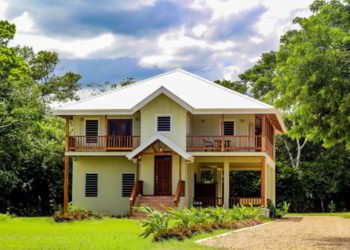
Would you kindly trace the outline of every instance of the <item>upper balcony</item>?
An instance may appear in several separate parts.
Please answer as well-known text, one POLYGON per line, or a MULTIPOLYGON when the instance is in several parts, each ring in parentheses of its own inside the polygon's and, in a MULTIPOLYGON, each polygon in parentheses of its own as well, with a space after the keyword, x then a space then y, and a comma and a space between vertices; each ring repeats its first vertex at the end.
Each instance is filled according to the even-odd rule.
MULTIPOLYGON (((264 115, 229 115, 225 116, 217 115, 188 115, 186 122, 187 125, 186 134, 182 130, 172 131, 172 134, 165 134, 173 140, 179 138, 179 142, 183 141, 182 147, 186 147, 186 151, 192 152, 265 152, 273 159, 275 158, 274 137, 274 130, 271 124, 264 115)), ((140 133, 142 125, 137 117, 133 117, 120 119, 104 117, 94 118, 77 118, 72 120, 73 136, 67 136, 65 146, 66 151, 84 152, 105 152, 109 151, 120 152, 131 151, 139 146, 141 142, 140 133), (73 135, 77 133, 81 135, 73 135)))

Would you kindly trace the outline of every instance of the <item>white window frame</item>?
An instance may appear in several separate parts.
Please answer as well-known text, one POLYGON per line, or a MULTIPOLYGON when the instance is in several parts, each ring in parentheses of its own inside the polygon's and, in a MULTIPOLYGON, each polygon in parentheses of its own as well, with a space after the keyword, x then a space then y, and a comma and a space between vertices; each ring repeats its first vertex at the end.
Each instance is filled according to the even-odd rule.
POLYGON ((155 119, 155 132, 158 133, 171 133, 172 131, 172 121, 173 123, 172 115, 170 114, 156 114, 155 119), (168 131, 158 131, 158 117, 163 117, 165 116, 169 116, 170 118, 170 130, 168 131))
POLYGON ((98 172, 85 172, 84 177, 84 198, 98 198, 100 196, 99 191, 100 190, 99 186, 100 180, 99 182, 100 177, 100 173, 98 172), (89 174, 97 174, 97 196, 95 197, 87 197, 86 194, 86 175, 89 174))
POLYGON ((224 124, 221 125, 220 123, 221 127, 222 125, 222 134, 223 132, 222 136, 236 136, 237 134, 237 126, 236 126, 237 124, 236 119, 225 119, 222 121, 223 123, 227 121, 235 123, 234 124, 233 134, 234 133, 233 135, 224 135, 224 124))

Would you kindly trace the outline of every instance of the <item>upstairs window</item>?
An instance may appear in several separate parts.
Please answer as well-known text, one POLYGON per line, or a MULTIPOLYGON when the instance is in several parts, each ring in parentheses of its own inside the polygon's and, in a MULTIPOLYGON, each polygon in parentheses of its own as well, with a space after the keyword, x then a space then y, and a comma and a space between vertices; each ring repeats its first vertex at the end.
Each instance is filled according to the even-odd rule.
POLYGON ((85 180, 85 197, 97 197, 98 195, 98 174, 96 173, 86 173, 85 180))
POLYGON ((234 134, 234 121, 224 121, 224 127, 223 125, 224 129, 223 127, 224 132, 223 130, 225 136, 235 135, 234 134))
POLYGON ((86 142, 89 143, 97 143, 98 137, 98 120, 86 120, 85 123, 85 130, 86 142))
POLYGON ((159 115, 161 116, 157 116, 157 132, 170 132, 171 130, 171 116, 167 115, 159 115))

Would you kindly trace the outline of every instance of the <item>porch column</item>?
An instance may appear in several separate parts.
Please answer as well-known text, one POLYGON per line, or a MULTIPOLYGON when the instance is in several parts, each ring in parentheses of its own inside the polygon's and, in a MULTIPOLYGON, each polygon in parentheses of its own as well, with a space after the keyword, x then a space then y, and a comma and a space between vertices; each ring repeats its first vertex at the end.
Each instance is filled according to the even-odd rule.
POLYGON ((64 156, 64 201, 63 208, 64 206, 63 212, 64 210, 64 215, 67 215, 68 211, 69 195, 69 158, 71 157, 67 156, 64 156))
MULTIPOLYGON (((69 167, 70 161, 69 156, 65 155, 64 158, 64 191, 63 210, 65 216, 68 212, 69 194, 69 167)), ((67 116, 66 118, 65 116, 65 151, 68 151, 69 149, 69 120, 72 118, 67 116)))
POLYGON ((229 199, 230 193, 229 195, 230 188, 230 184, 229 171, 230 173, 229 165, 229 161, 226 159, 225 158, 224 165, 224 208, 228 209, 229 207, 229 199))
POLYGON ((266 205, 266 161, 265 157, 262 157, 261 160, 261 205, 262 207, 266 207, 267 203, 266 205))

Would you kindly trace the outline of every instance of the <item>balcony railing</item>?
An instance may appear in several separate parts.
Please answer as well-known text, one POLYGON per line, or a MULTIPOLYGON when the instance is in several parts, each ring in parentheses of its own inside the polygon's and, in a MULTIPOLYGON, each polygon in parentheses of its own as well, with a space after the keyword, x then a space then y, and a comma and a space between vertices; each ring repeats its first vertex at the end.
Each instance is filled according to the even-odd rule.
POLYGON ((69 151, 130 151, 140 145, 140 136, 70 136, 66 138, 66 149, 69 151))
POLYGON ((272 143, 265 137, 261 136, 249 136, 238 135, 234 136, 187 136, 187 151, 204 151, 208 152, 233 151, 263 151, 267 153, 271 158, 274 158, 274 147, 272 143))

